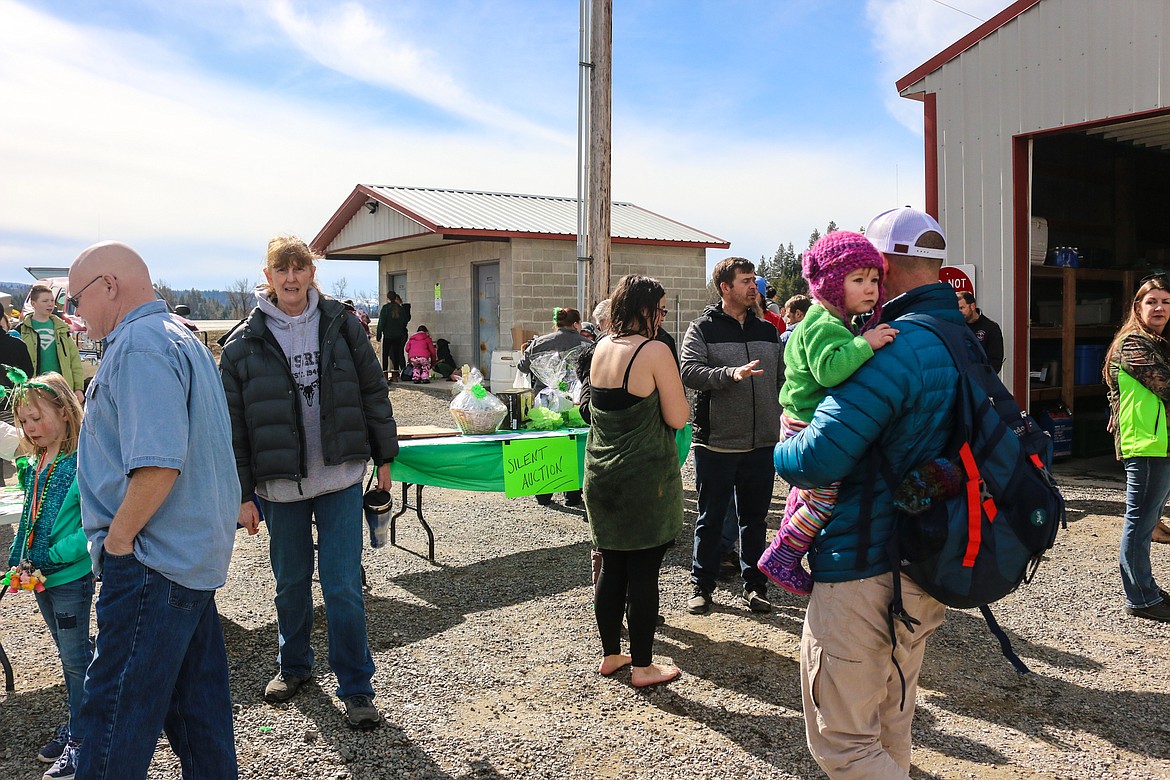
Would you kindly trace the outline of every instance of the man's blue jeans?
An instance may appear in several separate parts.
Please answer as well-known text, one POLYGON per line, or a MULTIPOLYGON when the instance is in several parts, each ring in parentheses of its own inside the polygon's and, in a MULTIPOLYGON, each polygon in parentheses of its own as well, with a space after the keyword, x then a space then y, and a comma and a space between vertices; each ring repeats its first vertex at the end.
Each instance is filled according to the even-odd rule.
POLYGON ((87 574, 79 579, 51 587, 36 594, 37 604, 54 640, 61 661, 69 706, 69 725, 71 738, 81 740, 80 714, 83 697, 85 675, 93 656, 89 629, 94 583, 92 574, 87 574))
POLYGON ((1136 608, 1149 607, 1161 602, 1162 597, 1154 580, 1151 565, 1151 536, 1170 495, 1170 457, 1137 457, 1124 460, 1127 481, 1126 510, 1120 543, 1120 572, 1127 605, 1136 608))
POLYGON ((270 541, 270 556, 277 587, 275 602, 278 617, 279 643, 278 661, 282 673, 309 676, 314 667, 314 653, 310 642, 313 622, 312 578, 314 566, 313 520, 317 527, 317 558, 328 626, 329 664, 338 681, 337 694, 341 699, 360 694, 373 697, 372 679, 374 666, 367 638, 366 616, 361 580, 361 561, 364 525, 361 486, 360 481, 347 489, 292 503, 276 503, 260 499, 270 541))
POLYGON ((78 755, 77 780, 144 780, 161 731, 165 730, 173 750, 180 761, 184 780, 232 780, 238 776, 234 739, 227 659, 221 625, 214 601, 214 592, 188 589, 140 563, 133 555, 117 556, 106 554, 96 612, 98 629, 94 659, 87 673, 81 714, 83 743, 78 755))
POLYGON ((773 491, 775 476, 771 446, 741 453, 715 452, 703 447, 693 449, 695 463, 698 510, 694 538, 691 583, 705 592, 713 592, 719 570, 720 548, 724 522, 730 503, 734 501, 738 509, 741 570, 745 585, 763 594, 768 590, 766 576, 755 567, 765 548, 767 514, 773 491))

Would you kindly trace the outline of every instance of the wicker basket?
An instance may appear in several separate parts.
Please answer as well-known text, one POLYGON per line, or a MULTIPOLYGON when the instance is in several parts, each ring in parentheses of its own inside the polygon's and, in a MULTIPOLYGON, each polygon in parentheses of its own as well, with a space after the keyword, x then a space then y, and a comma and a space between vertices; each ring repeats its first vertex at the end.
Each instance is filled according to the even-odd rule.
POLYGON ((506 408, 487 410, 465 410, 453 408, 449 410, 463 434, 488 434, 495 433, 507 412, 506 408))

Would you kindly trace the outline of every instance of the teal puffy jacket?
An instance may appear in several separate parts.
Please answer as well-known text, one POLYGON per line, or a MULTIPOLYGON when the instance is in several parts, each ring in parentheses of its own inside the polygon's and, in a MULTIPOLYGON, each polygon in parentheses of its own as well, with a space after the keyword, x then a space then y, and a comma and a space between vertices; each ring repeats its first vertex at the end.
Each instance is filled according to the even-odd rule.
POLYGON ((865 550, 859 550, 859 517, 861 493, 870 472, 871 447, 879 447, 898 478, 917 465, 940 454, 951 434, 958 375, 945 345, 935 335, 916 323, 895 321, 901 315, 923 312, 963 326, 953 287, 944 283, 921 286, 885 304, 882 319, 900 331, 895 340, 881 349, 842 384, 828 392, 808 427, 797 436, 775 446, 774 461, 778 474, 791 484, 811 488, 842 480, 838 501, 829 523, 815 540, 808 554, 815 581, 842 582, 874 576, 891 570, 885 546, 894 530, 894 509, 889 488, 880 477, 875 484, 869 542, 865 550))

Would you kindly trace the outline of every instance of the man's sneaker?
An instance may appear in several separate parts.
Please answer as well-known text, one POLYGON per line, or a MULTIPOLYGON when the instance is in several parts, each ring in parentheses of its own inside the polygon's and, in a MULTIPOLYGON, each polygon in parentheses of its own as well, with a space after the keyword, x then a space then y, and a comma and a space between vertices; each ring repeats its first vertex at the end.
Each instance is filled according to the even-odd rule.
POLYGON ((1140 608, 1130 607, 1126 607, 1126 612, 1130 615, 1137 617, 1164 622, 1170 622, 1170 603, 1164 600, 1154 605, 1140 608))
POLYGON ((295 695, 304 683, 308 681, 311 677, 280 672, 267 685, 264 692, 264 700, 270 703, 281 703, 289 700, 295 695))
POLYGON ((346 712, 346 723, 351 728, 365 730, 376 728, 382 723, 382 715, 374 705, 370 697, 365 695, 355 695, 343 699, 346 712))
POLYGON ((746 586, 742 596, 743 601, 753 612, 760 613, 766 613, 771 611, 772 607, 771 603, 767 600, 765 592, 756 589, 751 586, 746 586))
POLYGON ((60 778, 73 778, 76 771, 76 754, 80 743, 71 739, 52 766, 42 776, 43 780, 56 780, 60 778))
POLYGON ((705 591, 698 587, 695 587, 692 597, 687 601, 687 608, 689 613, 699 615, 708 613, 712 603, 712 596, 710 592, 705 591))
POLYGON ((36 757, 41 763, 51 764, 55 763, 62 754, 69 741, 69 729, 68 725, 61 725, 56 730, 54 737, 40 749, 36 757))

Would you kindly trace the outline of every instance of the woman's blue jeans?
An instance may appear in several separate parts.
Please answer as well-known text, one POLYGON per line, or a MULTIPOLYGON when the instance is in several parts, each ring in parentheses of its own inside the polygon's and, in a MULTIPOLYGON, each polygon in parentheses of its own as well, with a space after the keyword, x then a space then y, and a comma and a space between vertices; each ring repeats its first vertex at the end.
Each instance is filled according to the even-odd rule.
POLYGON ((1154 580, 1151 565, 1151 537, 1170 495, 1170 457, 1137 457, 1125 459, 1124 464, 1127 478, 1126 511, 1120 544, 1120 570, 1127 606, 1135 608, 1149 607, 1161 602, 1162 596, 1154 580))
POLYGON ((346 489, 291 503, 277 503, 260 499, 270 541, 270 557, 276 582, 276 604, 279 634, 278 662, 282 673, 306 677, 313 673, 314 659, 311 637, 313 622, 312 579, 314 568, 314 542, 312 528, 315 519, 319 578, 323 594, 328 628, 329 664, 338 681, 337 694, 341 699, 360 694, 373 697, 372 680, 374 665, 368 644, 365 607, 361 579, 361 561, 364 528, 361 482, 346 489))
POLYGON ((76 580, 54 586, 35 594, 38 606, 57 648, 61 662, 68 699, 70 736, 75 739, 81 739, 79 718, 84 689, 85 674, 93 655, 89 632, 91 604, 94 591, 94 579, 91 573, 76 580))

